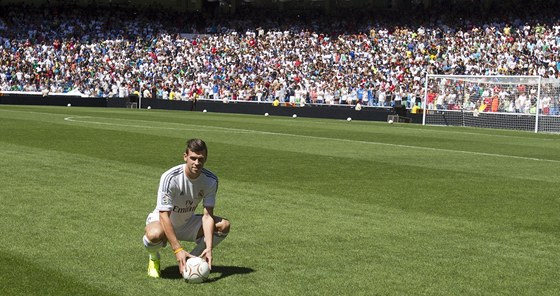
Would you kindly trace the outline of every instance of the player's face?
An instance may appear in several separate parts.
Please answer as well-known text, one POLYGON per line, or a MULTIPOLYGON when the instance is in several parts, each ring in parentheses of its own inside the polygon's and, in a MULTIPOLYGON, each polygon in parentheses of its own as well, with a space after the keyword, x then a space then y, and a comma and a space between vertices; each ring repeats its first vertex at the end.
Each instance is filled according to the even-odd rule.
POLYGON ((206 151, 200 152, 195 152, 188 150, 184 155, 184 159, 186 163, 186 172, 188 177, 191 178, 195 178, 199 176, 206 160, 207 158, 207 153, 206 151))

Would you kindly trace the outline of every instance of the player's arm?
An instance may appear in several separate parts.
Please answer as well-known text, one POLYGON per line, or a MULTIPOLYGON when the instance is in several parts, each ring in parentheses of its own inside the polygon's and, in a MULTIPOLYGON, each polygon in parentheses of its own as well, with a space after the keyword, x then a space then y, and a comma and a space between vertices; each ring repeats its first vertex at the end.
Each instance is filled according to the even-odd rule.
POLYGON ((212 252, 213 238, 215 223, 213 216, 213 207, 204 207, 202 219, 202 224, 206 249, 202 252, 201 257, 205 258, 208 263, 211 269, 212 263, 212 252))
POLYGON ((179 270, 182 275, 183 271, 186 263, 187 257, 192 257, 185 250, 181 250, 182 248, 180 243, 177 238, 170 219, 170 212, 166 211, 160 211, 159 214, 160 219, 160 223, 163 229, 168 242, 174 252, 179 266, 179 270))

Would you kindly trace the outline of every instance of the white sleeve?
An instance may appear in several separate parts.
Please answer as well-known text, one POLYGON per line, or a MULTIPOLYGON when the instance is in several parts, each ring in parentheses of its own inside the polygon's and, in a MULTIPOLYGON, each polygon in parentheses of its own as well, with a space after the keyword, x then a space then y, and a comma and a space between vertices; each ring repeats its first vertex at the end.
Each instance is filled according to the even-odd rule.
POLYGON ((163 174, 160 180, 157 196, 157 201, 156 210, 163 211, 171 211, 173 208, 173 200, 174 192, 177 187, 173 178, 169 178, 169 174, 163 174))

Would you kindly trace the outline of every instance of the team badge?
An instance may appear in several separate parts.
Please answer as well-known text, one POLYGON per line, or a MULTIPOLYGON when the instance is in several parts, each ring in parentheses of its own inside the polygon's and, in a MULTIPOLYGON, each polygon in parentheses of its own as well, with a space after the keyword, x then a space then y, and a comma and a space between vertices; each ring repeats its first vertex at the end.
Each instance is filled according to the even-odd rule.
POLYGON ((200 190, 198 194, 199 199, 200 198, 203 198, 204 194, 203 190, 200 190))
POLYGON ((170 205, 171 203, 171 196, 170 198, 169 194, 166 193, 163 197, 162 200, 162 204, 165 205, 170 205))

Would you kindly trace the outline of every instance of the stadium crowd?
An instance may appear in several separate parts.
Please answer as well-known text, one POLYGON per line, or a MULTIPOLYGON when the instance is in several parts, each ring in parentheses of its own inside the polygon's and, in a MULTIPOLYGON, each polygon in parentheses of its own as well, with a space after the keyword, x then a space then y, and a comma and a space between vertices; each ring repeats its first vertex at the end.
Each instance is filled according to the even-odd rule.
POLYGON ((353 16, 338 18, 266 15, 255 15, 209 21, 197 15, 189 15, 152 10, 148 13, 132 10, 95 8, 83 9, 10 6, 3 8, 0 21, 0 90, 51 93, 71 92, 93 97, 126 97, 132 94, 144 97, 178 100, 197 99, 272 101, 276 98, 296 104, 304 102, 322 104, 361 104, 369 106, 388 106, 400 101, 410 106, 423 94, 426 74, 509 75, 539 75, 543 77, 560 79, 560 18, 544 7, 522 7, 524 13, 494 12, 501 17, 481 16, 462 19, 460 14, 438 11, 401 15, 353 16))

